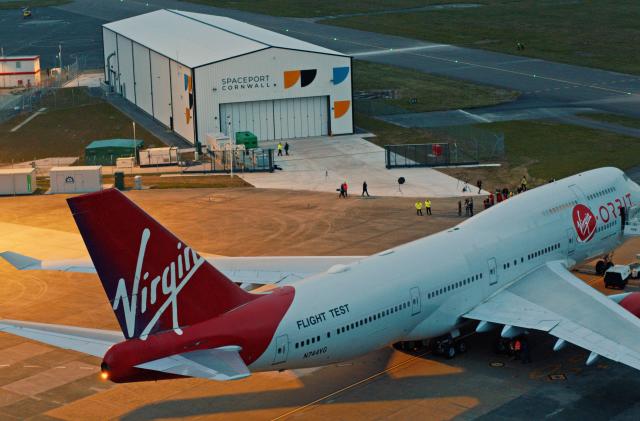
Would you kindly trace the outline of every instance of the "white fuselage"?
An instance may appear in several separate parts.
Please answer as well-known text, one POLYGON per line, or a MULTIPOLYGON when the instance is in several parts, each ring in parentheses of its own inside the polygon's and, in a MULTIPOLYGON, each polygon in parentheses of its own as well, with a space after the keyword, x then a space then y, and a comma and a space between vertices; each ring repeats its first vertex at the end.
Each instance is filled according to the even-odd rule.
POLYGON ((264 354, 249 367, 253 371, 259 371, 318 366, 354 358, 398 341, 432 338, 454 331, 464 320, 463 315, 485 300, 531 271, 550 261, 562 261, 568 267, 611 251, 623 241, 620 206, 629 207, 640 202, 640 187, 615 168, 603 168, 580 174, 536 188, 502 202, 450 229, 377 254, 350 265, 334 267, 328 271, 295 283, 295 298, 264 354), (596 219, 595 227, 589 224, 588 216, 574 224, 574 207, 579 204, 586 205, 596 219))

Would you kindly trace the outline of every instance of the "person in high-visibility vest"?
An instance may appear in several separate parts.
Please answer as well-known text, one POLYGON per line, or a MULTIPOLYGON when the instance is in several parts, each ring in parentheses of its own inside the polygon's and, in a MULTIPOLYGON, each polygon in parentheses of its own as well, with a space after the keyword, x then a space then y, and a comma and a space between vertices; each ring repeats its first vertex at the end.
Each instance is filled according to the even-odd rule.
POLYGON ((427 215, 431 215, 431 201, 428 199, 426 199, 425 202, 425 208, 427 215))
POLYGON ((423 216, 422 209, 422 201, 417 201, 415 204, 416 211, 418 216, 423 216))
POLYGON ((281 142, 279 142, 277 146, 278 154, 278 156, 282 156, 283 146, 281 142))

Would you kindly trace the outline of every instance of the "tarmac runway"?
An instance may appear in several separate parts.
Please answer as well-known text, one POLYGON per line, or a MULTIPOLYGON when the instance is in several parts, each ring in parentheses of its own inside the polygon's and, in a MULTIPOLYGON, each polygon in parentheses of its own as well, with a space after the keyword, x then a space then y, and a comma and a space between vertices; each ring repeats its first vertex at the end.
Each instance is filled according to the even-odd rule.
MULTIPOLYGON (((389 347, 351 361, 322 368, 256 374, 241 381, 219 382, 191 379, 118 385, 98 380, 99 359, 51 347, 6 334, 0 334, 0 419, 122 419, 131 420, 191 418, 195 419, 274 420, 279 419, 342 420, 411 419, 465 419, 510 420, 554 418, 558 419, 623 420, 638 419, 640 380, 636 370, 605 360, 591 367, 584 366, 588 352, 571 346, 556 354, 552 350, 554 338, 543 334, 531 334, 533 364, 525 365, 491 351, 497 333, 469 336, 470 351, 450 361, 423 351, 405 352, 389 347)), ((435 199, 433 218, 415 216, 410 199, 387 198, 338 200, 332 194, 246 188, 223 190, 196 189, 129 192, 130 197, 190 245, 202 252, 229 255, 366 255, 444 229, 462 220, 455 213, 456 199, 435 199)), ((95 275, 66 273, 17 271, 0 260, 0 317, 108 329, 119 329, 115 317, 95 275)), ((62 195, 9 198, 0 198, 3 214, 0 224, 0 250, 10 249, 42 258, 70 258, 86 254, 62 195)), ((616 253, 616 262, 629 262, 640 244, 634 239, 616 253)), ((580 276, 591 285, 602 291, 602 278, 589 274, 588 269, 580 276)), ((628 290, 639 290, 636 283, 628 290)))
POLYGON ((161 8, 172 8, 228 16, 346 53, 360 59, 396 65, 429 73, 522 91, 522 97, 508 106, 515 108, 542 108, 567 107, 588 108, 640 117, 640 76, 546 61, 519 55, 512 55, 426 42, 316 23, 314 19, 300 19, 269 16, 172 0, 143 1, 95 0, 77 0, 71 4, 50 8, 38 8, 34 10, 34 21, 23 21, 16 10, 0 10, 0 36, 7 54, 41 54, 43 67, 53 66, 58 43, 63 44, 63 61, 68 64, 74 54, 85 58, 87 68, 98 68, 102 66, 102 42, 100 25, 106 22, 124 18, 161 8))

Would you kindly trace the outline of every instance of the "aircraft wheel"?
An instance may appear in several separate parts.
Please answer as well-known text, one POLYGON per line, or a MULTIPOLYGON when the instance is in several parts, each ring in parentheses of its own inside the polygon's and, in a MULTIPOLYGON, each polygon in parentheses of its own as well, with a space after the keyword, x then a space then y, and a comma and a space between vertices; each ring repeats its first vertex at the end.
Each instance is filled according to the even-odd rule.
POLYGON ((452 359, 454 358, 456 354, 456 350, 454 346, 449 346, 445 351, 446 358, 448 359, 452 359))
POLYGON ((601 275, 604 274, 605 270, 605 263, 603 260, 599 260, 596 264, 595 268, 596 272, 597 275, 601 275))

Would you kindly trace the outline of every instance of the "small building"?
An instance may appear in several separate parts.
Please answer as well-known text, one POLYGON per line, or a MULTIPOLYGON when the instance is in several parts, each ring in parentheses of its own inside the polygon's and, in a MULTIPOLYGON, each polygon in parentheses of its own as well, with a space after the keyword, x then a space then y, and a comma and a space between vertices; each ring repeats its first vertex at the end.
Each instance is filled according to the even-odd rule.
POLYGON ((102 189, 102 183, 101 166, 70 166, 68 167, 54 167, 50 169, 50 193, 85 193, 99 191, 102 189))
POLYGON ((143 140, 125 139, 109 139, 107 140, 97 140, 90 143, 85 149, 85 163, 89 165, 116 165, 117 158, 137 156, 139 150, 143 145, 143 140))
POLYGON ((0 56, 0 88, 32 87, 40 85, 40 61, 39 56, 0 56))
POLYGON ((33 194, 37 189, 36 168, 15 168, 13 169, 0 169, 0 195, 18 195, 33 194))
POLYGON ((273 140, 353 133, 351 57, 333 50, 226 17, 175 10, 164 9, 106 24, 102 26, 105 80, 110 88, 197 147, 205 143, 207 135, 221 132, 232 138, 238 132, 252 132, 260 142, 273 140))

